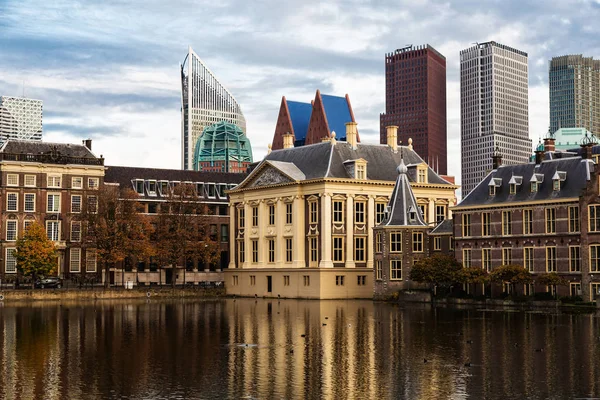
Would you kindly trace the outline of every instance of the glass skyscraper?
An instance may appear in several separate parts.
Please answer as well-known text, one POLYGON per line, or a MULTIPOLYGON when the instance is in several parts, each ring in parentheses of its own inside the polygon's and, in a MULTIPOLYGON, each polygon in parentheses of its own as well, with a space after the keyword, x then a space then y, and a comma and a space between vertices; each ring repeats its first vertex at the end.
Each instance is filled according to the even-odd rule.
POLYGON ((181 66, 182 100, 182 168, 189 170, 194 169, 193 159, 197 141, 202 134, 205 128, 218 122, 223 121, 237 125, 246 134, 246 122, 239 105, 233 96, 218 80, 193 50, 190 46, 188 53, 181 66))
POLYGON ((0 99, 0 145, 9 139, 28 140, 36 140, 41 141, 42 137, 42 115, 43 101, 17 97, 2 96, 0 99))

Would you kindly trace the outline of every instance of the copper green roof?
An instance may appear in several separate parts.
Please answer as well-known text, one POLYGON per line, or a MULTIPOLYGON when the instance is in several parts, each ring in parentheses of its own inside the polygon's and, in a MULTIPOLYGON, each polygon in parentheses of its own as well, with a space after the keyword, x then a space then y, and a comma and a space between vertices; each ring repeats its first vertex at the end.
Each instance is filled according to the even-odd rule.
POLYGON ((195 145, 193 164, 195 170, 199 170, 199 162, 222 162, 227 161, 226 171, 229 170, 228 166, 230 162, 246 162, 250 163, 253 162, 251 145, 249 140, 245 135, 241 128, 236 125, 223 121, 221 121, 205 128, 202 134, 195 145))

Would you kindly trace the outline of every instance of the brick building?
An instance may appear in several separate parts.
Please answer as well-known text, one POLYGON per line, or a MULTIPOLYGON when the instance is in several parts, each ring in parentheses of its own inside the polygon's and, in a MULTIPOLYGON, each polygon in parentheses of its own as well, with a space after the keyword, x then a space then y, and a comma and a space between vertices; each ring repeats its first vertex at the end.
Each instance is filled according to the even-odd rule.
POLYGON ((380 115, 380 143, 386 143, 386 126, 399 126, 398 143, 406 144, 409 138, 413 138, 413 145, 415 150, 434 170, 443 175, 447 174, 447 132, 446 109, 446 61, 445 57, 429 45, 414 47, 411 46, 386 54, 385 60, 386 80, 386 112, 380 115))

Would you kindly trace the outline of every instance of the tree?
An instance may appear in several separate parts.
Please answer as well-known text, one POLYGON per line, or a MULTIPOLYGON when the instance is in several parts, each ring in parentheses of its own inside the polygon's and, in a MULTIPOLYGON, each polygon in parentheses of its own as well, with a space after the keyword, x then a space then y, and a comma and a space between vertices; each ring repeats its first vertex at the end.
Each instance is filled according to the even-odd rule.
POLYGON ((84 210, 84 226, 82 238, 85 247, 96 250, 100 265, 105 274, 105 287, 109 287, 110 277, 110 267, 123 260, 129 255, 134 255, 136 248, 149 246, 147 242, 149 237, 149 226, 141 212, 141 205, 138 200, 139 196, 131 189, 122 190, 116 186, 103 185, 97 190, 95 198, 89 197, 84 210))
POLYGON ((555 272, 551 272, 549 273, 543 274, 537 277, 536 282, 541 285, 552 287, 554 295, 556 296, 556 286, 565 286, 569 284, 568 280, 562 277, 555 272))
POLYGON ((37 276, 46 275, 56 271, 57 262, 56 255, 56 249, 54 243, 48 239, 44 226, 37 222, 30 225, 16 243, 15 257, 17 262, 17 268, 22 275, 32 277, 33 287, 35 287, 35 283, 37 276))
POLYGON ((462 267, 453 257, 442 254, 435 254, 433 256, 421 259, 416 262, 411 269, 410 275, 410 279, 416 282, 427 283, 433 286, 433 288, 440 287, 449 288, 459 281, 459 274, 462 268, 462 267))
POLYGON ((470 267, 468 268, 462 268, 458 273, 458 278, 459 282, 466 284, 483 284, 487 282, 489 278, 487 271, 481 268, 470 267))
POLYGON ((510 285, 513 293, 514 293, 515 284, 527 284, 532 282, 533 280, 532 276, 528 270, 521 266, 517 265, 503 265, 493 269, 489 275, 491 282, 505 283, 510 285))

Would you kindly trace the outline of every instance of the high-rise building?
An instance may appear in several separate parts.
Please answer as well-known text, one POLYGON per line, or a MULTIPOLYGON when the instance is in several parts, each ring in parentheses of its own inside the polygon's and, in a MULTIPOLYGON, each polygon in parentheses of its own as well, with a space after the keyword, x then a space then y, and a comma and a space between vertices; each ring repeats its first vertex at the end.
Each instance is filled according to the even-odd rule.
POLYGON ((244 173, 253 161, 251 144, 249 140, 240 128, 236 125, 221 121, 206 128, 201 136, 197 141, 194 153, 194 161, 193 169, 197 171, 218 172, 225 172, 244 173))
POLYGON ((9 139, 28 140, 36 140, 41 141, 42 137, 42 115, 43 101, 18 97, 0 96, 0 145, 9 139))
POLYGON ((181 66, 182 100, 181 112, 182 116, 182 168, 189 170, 194 168, 193 159, 197 141, 207 127, 216 123, 223 121, 237 125, 246 134, 246 123, 240 107, 233 96, 218 80, 193 50, 190 46, 188 53, 181 66))
POLYGON ((595 134, 600 134, 600 60, 595 60, 591 57, 585 57, 581 55, 568 55, 552 58, 549 69, 550 117, 550 128, 552 132, 562 128, 585 128, 595 134))
POLYGON ((461 94, 461 158, 462 194, 463 198, 477 185, 492 168, 492 156, 495 149, 499 150, 505 164, 509 165, 527 162, 532 152, 532 143, 529 137, 528 110, 528 58, 527 53, 492 41, 478 44, 460 52, 461 94))
POLYGON ((404 144, 408 143, 408 139, 412 137, 412 144, 416 152, 433 168, 439 173, 447 174, 447 136, 446 105, 446 61, 445 57, 429 45, 415 47, 411 46, 386 54, 385 60, 386 78, 386 112, 380 115, 380 143, 385 143, 386 137, 386 127, 391 125, 398 126, 398 142, 404 144))

